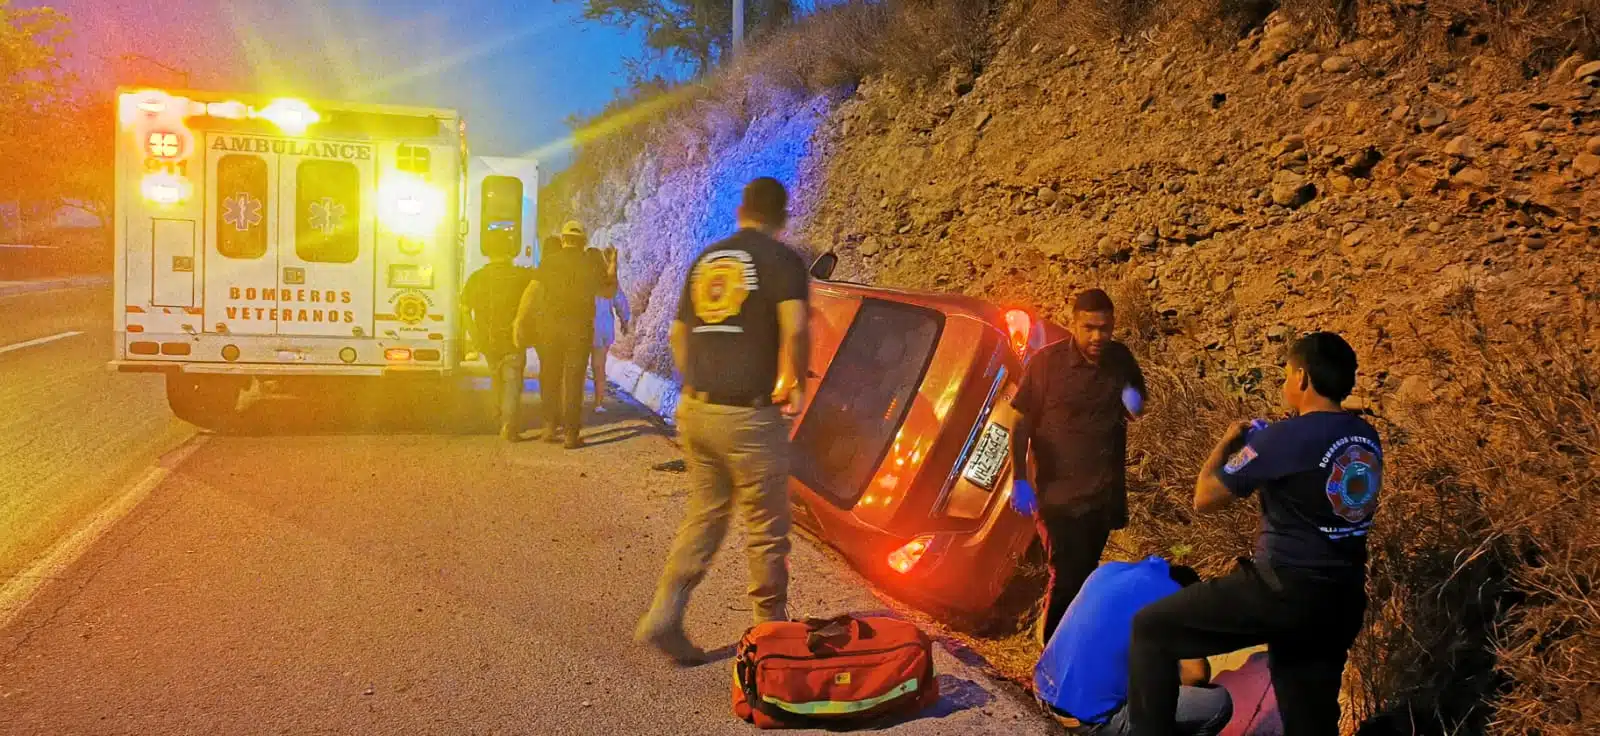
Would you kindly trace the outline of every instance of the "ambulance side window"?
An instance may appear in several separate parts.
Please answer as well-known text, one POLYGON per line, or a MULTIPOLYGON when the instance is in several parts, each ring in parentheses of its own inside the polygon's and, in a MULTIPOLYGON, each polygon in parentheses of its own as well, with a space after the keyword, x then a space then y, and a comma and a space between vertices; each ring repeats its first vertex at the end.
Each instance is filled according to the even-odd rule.
POLYGON ((217 166, 217 191, 218 211, 215 224, 218 252, 224 257, 236 259, 256 259, 264 255, 267 248, 268 167, 266 161, 253 155, 229 154, 219 159, 217 166))
POLYGON ((480 231, 480 251, 487 256, 503 253, 515 255, 521 253, 523 202, 523 182, 515 177, 492 175, 485 177, 481 184, 480 231))
POLYGON ((360 242, 361 200, 360 172, 354 164, 345 161, 312 160, 299 163, 296 178, 296 255, 305 262, 352 263, 359 255, 360 242))

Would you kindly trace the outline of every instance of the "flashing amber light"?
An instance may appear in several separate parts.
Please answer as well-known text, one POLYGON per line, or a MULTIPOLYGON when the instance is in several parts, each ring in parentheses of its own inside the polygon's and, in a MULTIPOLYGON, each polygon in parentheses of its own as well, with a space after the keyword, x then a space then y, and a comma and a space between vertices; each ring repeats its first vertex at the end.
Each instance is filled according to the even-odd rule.
POLYGON ((171 106, 180 100, 160 90, 148 89, 122 95, 119 101, 119 118, 123 125, 131 125, 142 119, 154 119, 169 115, 171 106))
POLYGON ((186 179, 180 176, 159 172, 146 175, 141 184, 141 192, 147 200, 157 205, 168 206, 179 204, 188 198, 190 187, 186 179))
POLYGON ((398 362, 409 361, 411 358, 411 350, 408 348, 389 348, 385 350, 385 357, 387 361, 398 362))
POLYGON ((297 136, 303 134, 309 126, 321 121, 321 116, 303 101, 288 99, 278 99, 253 114, 273 123, 286 133, 297 136))
POLYGON ((234 101, 220 102, 207 103, 205 107, 205 114, 211 117, 227 119, 245 119, 248 115, 248 107, 242 103, 234 101))
POLYGON ((1011 309, 1005 315, 1005 319, 1008 329, 1011 346, 1018 356, 1025 356, 1031 336, 1032 326, 1032 321, 1027 312, 1019 309, 1011 309))
POLYGON ((889 567, 899 573, 904 574, 910 571, 918 562, 931 544, 932 537, 925 535, 915 539, 890 554, 886 560, 889 567))

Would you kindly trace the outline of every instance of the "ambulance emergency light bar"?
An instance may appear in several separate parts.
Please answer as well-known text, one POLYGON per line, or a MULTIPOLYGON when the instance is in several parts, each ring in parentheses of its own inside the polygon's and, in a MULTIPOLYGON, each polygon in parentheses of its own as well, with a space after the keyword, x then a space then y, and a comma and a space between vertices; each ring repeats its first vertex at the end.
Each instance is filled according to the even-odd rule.
POLYGON ((289 135, 302 135, 309 126, 321 121, 321 115, 303 101, 286 98, 275 99, 265 106, 258 108, 235 101, 205 103, 167 94, 156 89, 123 95, 121 108, 123 125, 132 125, 139 117, 154 118, 175 117, 179 119, 194 117, 209 117, 238 120, 247 119, 261 119, 269 121, 289 135))

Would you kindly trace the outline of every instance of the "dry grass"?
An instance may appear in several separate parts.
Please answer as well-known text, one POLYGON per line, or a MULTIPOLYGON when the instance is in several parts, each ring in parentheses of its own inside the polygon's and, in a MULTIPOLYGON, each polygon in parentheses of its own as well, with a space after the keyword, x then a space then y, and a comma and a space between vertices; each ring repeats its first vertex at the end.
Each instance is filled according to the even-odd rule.
MULTIPOLYGON (((1377 424, 1387 440, 1386 489, 1372 550, 1369 625, 1352 655, 1347 694, 1366 732, 1574 734, 1600 732, 1600 611, 1594 587, 1600 579, 1600 374, 1594 354, 1532 335, 1489 335, 1476 305, 1469 305, 1450 344, 1433 346, 1457 381, 1482 388, 1479 403, 1415 409, 1377 424)), ((1234 554, 1247 553, 1253 512, 1242 508, 1223 518, 1195 519, 1189 509, 1192 475, 1227 420, 1266 412, 1268 402, 1219 378, 1197 380, 1158 351, 1148 357, 1155 411, 1136 426, 1132 440, 1130 486, 1135 508, 1122 556, 1162 553, 1184 558, 1208 575, 1223 572, 1234 554)), ((1261 381, 1270 393, 1275 376, 1261 381)))
MULTIPOLYGON (((1363 734, 1468 733, 1571 735, 1600 733, 1600 516, 1600 362, 1582 346, 1550 342, 1539 335, 1494 333, 1470 289, 1455 295, 1457 330, 1429 347, 1454 379, 1476 389, 1477 403, 1396 410, 1390 420, 1372 418, 1385 437, 1387 456, 1384 498, 1371 548, 1369 625, 1352 653, 1346 686, 1347 717, 1363 734)), ((1253 504, 1198 519, 1190 509, 1193 473, 1226 424, 1236 418, 1267 415, 1281 374, 1269 370, 1258 388, 1238 385, 1226 376, 1204 377, 1186 358, 1161 350, 1159 321, 1139 287, 1124 287, 1116 294, 1126 338, 1143 357, 1154 400, 1149 414, 1134 426, 1130 440, 1130 525, 1114 538, 1108 556, 1126 560, 1156 553, 1183 560, 1209 577, 1227 571, 1236 555, 1248 554, 1255 524, 1253 504)), ((1022 623, 970 644, 1008 675, 1026 683, 1039 650, 1022 623)))
POLYGON ((776 82, 813 93, 856 84, 867 77, 880 74, 910 82, 923 82, 938 78, 950 69, 977 70, 986 56, 989 3, 984 0, 847 0, 822 8, 803 23, 775 37, 756 54, 751 68, 776 82))
POLYGON ((1399 424, 1386 427, 1391 472, 1374 552, 1372 592, 1375 605, 1369 630, 1355 655, 1361 701, 1374 719, 1399 727, 1415 721, 1442 721, 1443 726, 1471 731, 1487 727, 1497 733, 1584 734, 1600 732, 1600 611, 1593 586, 1600 580, 1600 366, 1581 346, 1551 342, 1536 334, 1494 334, 1484 327, 1501 322, 1483 317, 1467 291, 1468 307, 1451 342, 1432 346, 1459 382, 1480 388, 1477 405, 1440 405, 1416 411, 1399 424))

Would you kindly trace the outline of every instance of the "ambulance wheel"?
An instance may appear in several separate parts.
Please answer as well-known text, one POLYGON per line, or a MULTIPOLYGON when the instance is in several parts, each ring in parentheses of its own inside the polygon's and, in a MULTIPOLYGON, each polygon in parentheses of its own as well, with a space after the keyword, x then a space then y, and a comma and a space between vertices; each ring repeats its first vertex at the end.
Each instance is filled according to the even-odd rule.
POLYGON ((167 375, 166 392, 169 406, 175 416, 199 427, 216 431, 226 430, 237 416, 237 404, 244 385, 239 378, 230 376, 200 375, 175 373, 167 375))

